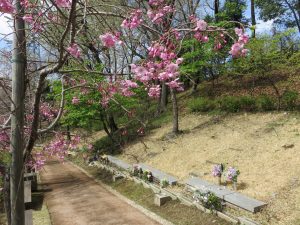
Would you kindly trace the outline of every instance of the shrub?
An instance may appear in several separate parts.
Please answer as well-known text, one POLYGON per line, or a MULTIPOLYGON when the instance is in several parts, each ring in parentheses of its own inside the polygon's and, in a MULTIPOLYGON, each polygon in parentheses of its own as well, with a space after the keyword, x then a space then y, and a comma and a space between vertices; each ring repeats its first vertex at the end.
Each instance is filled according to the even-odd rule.
POLYGON ((284 93, 282 97, 282 106, 285 108, 283 109, 291 110, 295 109, 297 104, 297 101, 299 96, 298 92, 292 91, 288 91, 284 92, 284 93))
POLYGON ((257 107, 259 111, 267 111, 274 110, 276 108, 275 105, 274 100, 268 96, 266 95, 261 95, 263 96, 259 96, 256 100, 256 107, 257 107))
POLYGON ((208 98, 204 98, 200 97, 202 98, 196 98, 190 101, 188 105, 189 109, 193 112, 206 112, 214 110, 216 107, 214 100, 212 100, 208 98))
POLYGON ((204 191, 196 190, 193 196, 193 197, 197 203, 198 202, 201 203, 204 207, 209 209, 212 210, 222 211, 223 208, 221 200, 213 193, 209 191, 204 191))
POLYGON ((242 96, 240 99, 241 110, 250 111, 255 111, 256 109, 256 101, 254 97, 248 96, 242 96))
POLYGON ((116 148, 116 146, 108 136, 105 136, 100 139, 96 140, 93 144, 95 149, 95 151, 106 152, 112 153, 116 148))
POLYGON ((167 188, 165 187, 169 186, 169 182, 165 179, 163 179, 160 183, 160 184, 162 188, 167 188))
POLYGON ((227 112, 239 112, 241 109, 241 103, 239 99, 239 98, 231 96, 227 96, 219 99, 218 101, 220 105, 220 109, 227 112))
POLYGON ((202 98, 198 98, 191 100, 188 106, 190 110, 190 111, 195 112, 206 112, 214 110, 216 108, 216 104, 215 104, 214 100, 208 99, 209 98, 204 98, 200 97, 202 98))

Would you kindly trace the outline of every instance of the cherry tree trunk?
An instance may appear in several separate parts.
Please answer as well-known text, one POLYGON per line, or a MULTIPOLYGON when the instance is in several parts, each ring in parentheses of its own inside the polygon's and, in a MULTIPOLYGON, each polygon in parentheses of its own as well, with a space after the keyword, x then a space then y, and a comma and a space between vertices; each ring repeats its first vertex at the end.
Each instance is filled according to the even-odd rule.
POLYGON ((176 134, 179 132, 178 112, 178 106, 177 101, 176 94, 174 90, 175 89, 170 89, 171 96, 172 102, 173 118, 173 127, 172 131, 175 135, 176 134))
POLYGON ((168 92, 167 87, 164 81, 162 84, 161 96, 160 103, 160 112, 165 112, 167 108, 168 98, 168 92))
POLYGON ((24 189, 24 181, 23 174, 24 176, 23 164, 24 136, 23 128, 24 122, 24 106, 25 84, 26 53, 25 27, 23 17, 24 13, 19 0, 14 0, 14 5, 16 10, 16 14, 14 20, 13 52, 12 57, 12 96, 11 119, 11 141, 10 148, 12 156, 10 173, 10 186, 11 208, 11 225, 24 225, 25 220, 24 189))

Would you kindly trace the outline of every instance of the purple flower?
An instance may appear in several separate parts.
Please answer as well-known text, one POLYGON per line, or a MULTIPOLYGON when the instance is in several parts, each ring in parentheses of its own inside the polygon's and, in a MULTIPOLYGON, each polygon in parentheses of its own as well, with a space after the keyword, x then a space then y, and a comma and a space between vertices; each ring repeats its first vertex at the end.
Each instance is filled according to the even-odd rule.
POLYGON ((218 165, 214 165, 212 172, 212 175, 215 177, 221 177, 224 170, 224 166, 221 164, 216 164, 218 165))
POLYGON ((229 168, 226 175, 228 181, 230 181, 237 182, 237 178, 240 173, 238 169, 237 171, 237 169, 233 167, 229 167, 229 168))

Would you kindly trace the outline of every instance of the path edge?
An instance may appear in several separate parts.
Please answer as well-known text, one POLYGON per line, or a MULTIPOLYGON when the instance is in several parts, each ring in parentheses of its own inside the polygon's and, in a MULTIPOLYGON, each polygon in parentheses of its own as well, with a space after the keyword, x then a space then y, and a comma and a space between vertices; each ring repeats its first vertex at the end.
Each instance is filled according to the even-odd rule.
POLYGON ((125 202, 131 206, 135 208, 150 218, 159 223, 163 225, 175 225, 175 224, 165 219, 151 211, 145 208, 133 201, 129 199, 115 190, 109 186, 100 181, 95 178, 88 172, 81 167, 72 162, 73 161, 68 160, 68 161, 70 164, 78 169, 94 181, 103 187, 108 191, 125 202))

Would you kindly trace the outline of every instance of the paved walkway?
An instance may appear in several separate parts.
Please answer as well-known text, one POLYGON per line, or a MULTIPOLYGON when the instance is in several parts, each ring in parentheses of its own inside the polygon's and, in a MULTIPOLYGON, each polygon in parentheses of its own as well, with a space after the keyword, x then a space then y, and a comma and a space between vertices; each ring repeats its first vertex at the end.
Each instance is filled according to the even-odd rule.
POLYGON ((41 173, 41 179, 46 188, 52 190, 45 193, 45 198, 53 225, 158 225, 158 223, 154 221, 133 207, 129 205, 111 193, 87 176, 77 168, 66 162, 63 164, 51 160, 41 173))

